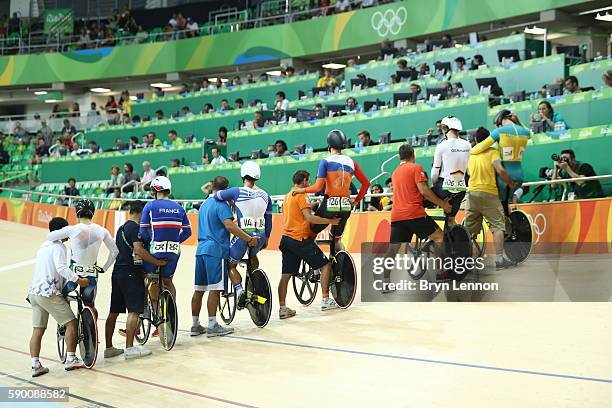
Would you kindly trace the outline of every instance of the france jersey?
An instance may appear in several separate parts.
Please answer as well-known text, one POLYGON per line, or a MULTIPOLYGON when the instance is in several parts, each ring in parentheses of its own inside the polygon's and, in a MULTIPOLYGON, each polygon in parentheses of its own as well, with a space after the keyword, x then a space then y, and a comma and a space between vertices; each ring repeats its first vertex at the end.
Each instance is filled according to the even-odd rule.
MULTIPOLYGON (((149 250, 152 255, 157 258, 165 258, 169 260, 168 264, 164 269, 164 277, 171 277, 176 269, 176 262, 180 254, 180 244, 190 237, 192 233, 189 220, 185 211, 179 204, 168 199, 159 199, 147 203, 143 210, 140 226, 140 234, 144 242, 149 243, 149 250)), ((154 265, 144 263, 145 271, 149 272, 155 269, 154 265)))
MULTIPOLYGON (((264 190, 245 187, 237 187, 219 191, 214 194, 215 199, 223 201, 233 201, 239 227, 247 234, 260 237, 258 244, 253 250, 253 254, 257 253, 263 246, 271 234, 272 226, 272 202, 268 194, 264 190)), ((236 262, 240 261, 246 252, 247 246, 245 241, 234 236, 230 245, 230 256, 231 260, 236 262)))

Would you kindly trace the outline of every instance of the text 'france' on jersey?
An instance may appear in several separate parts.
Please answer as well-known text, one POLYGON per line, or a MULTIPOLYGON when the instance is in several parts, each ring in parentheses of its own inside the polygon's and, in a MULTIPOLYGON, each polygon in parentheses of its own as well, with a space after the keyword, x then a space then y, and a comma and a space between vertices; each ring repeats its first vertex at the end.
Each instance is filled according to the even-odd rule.
POLYGON ((180 244, 190 237, 192 233, 189 221, 186 213, 180 204, 168 199, 160 199, 146 203, 143 211, 140 226, 140 234, 144 241, 150 244, 150 253, 159 258, 163 254, 167 254, 172 253, 178 255, 180 252, 180 244))

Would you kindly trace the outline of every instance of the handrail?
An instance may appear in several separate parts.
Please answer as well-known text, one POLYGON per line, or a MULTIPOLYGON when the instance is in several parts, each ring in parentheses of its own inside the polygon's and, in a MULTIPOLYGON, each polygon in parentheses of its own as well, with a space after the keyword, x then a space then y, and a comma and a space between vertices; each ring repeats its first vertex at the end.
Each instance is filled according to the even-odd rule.
POLYGON ((397 157, 399 157, 399 154, 395 154, 389 158, 382 163, 380 169, 381 173, 380 173, 372 179, 371 178, 370 183, 372 183, 378 179, 386 175, 390 175, 389 174, 388 172, 384 170, 385 165, 392 161, 393 160, 397 157))
MULTIPOLYGON (((11 192, 10 197, 11 199, 14 192, 25 195, 39 195, 42 199, 42 196, 52 197, 71 200, 88 198, 93 201, 113 201, 119 199, 114 197, 77 196, 71 196, 60 194, 49 193, 32 190, 26 190, 14 188, 8 188, 2 187, 0 190, 11 192)), ((523 186, 533 186, 546 185, 555 183, 564 184, 580 181, 590 181, 608 179, 612 179, 612 174, 605 175, 565 179, 548 180, 529 182, 523 183, 523 186)), ((393 196, 393 192, 385 192, 381 193, 367 193, 364 197, 370 198, 373 197, 388 197, 393 196)), ((180 203, 201 203, 205 198, 200 199, 176 199, 172 201, 180 203)), ((284 201, 286 195, 271 195, 270 199, 276 203, 284 201)), ((120 198, 120 200, 128 202, 133 201, 153 201, 152 198, 143 199, 135 198, 120 198)), ((319 196, 310 195, 308 196, 323 198, 319 196)), ((355 198, 357 195, 351 195, 350 198, 355 198)))

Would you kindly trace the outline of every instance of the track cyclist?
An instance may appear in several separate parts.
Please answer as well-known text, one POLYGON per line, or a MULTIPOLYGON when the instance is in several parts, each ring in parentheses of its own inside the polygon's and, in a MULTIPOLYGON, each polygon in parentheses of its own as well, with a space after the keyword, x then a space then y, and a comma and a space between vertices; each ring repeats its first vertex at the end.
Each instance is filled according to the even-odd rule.
MULTIPOLYGON (((191 227, 186 213, 181 205, 169 199, 172 187, 169 179, 163 176, 159 176, 151 181, 150 187, 155 199, 147 203, 143 210, 140 225, 140 234, 144 242, 149 245, 149 251, 156 259, 167 259, 167 265, 161 268, 161 272, 164 286, 168 288, 176 300, 176 290, 172 281, 180 255, 180 245, 192 235, 191 227)), ((157 266, 147 262, 143 263, 145 273, 149 274, 156 271, 157 266)), ((156 301, 158 295, 156 285, 151 285, 150 292, 152 300, 156 301)), ((153 334, 157 335, 157 328, 153 334)))
MULTIPOLYGON (((236 187, 217 191, 213 197, 218 200, 233 202, 239 227, 250 236, 259 236, 258 244, 252 248, 250 261, 254 270, 260 266, 257 253, 267 245, 267 241, 272 231, 272 202, 268 194, 256 186, 256 181, 260 179, 261 173, 259 165, 253 161, 247 161, 242 164, 240 173, 244 184, 243 187, 236 187)), ((233 236, 230 245, 229 279, 234 286, 237 299, 238 310, 244 308, 246 300, 246 294, 242 286, 242 278, 236 267, 247 251, 247 242, 237 236, 233 236)))
POLYGON ((516 115, 507 109, 503 109, 495 116, 494 123, 496 127, 486 139, 473 147, 471 153, 476 154, 483 153, 495 143, 497 143, 503 166, 505 170, 516 184, 515 188, 511 188, 498 173, 497 177, 497 185, 500 199, 506 216, 509 216, 509 201, 512 197, 515 189, 519 187, 523 181, 522 157, 530 137, 530 131, 521 125, 516 115))
MULTIPOLYGON (((100 272, 104 272, 108 270, 115 260, 118 254, 118 249, 113 238, 105 228, 92 222, 95 211, 95 207, 92 201, 88 199, 81 199, 76 203, 75 207, 78 224, 71 226, 67 226, 58 230, 50 232, 47 236, 48 241, 59 241, 69 238, 71 245, 71 259, 70 264, 73 269, 75 265, 81 266, 87 268, 93 267, 100 272), (104 243, 109 252, 106 262, 101 267, 97 265, 97 260, 100 248, 102 243, 104 243)), ((80 287, 80 294, 84 304, 93 308, 97 290, 97 283, 95 278, 89 276, 90 284, 85 287, 80 287)), ((70 282, 64 287, 64 293, 74 290, 76 286, 70 282)))
MULTIPOLYGON (((314 215, 326 218, 340 217, 339 225, 332 225, 331 232, 333 237, 336 241, 336 250, 345 250, 344 246, 340 240, 352 210, 366 194, 370 186, 370 182, 357 163, 349 157, 340 152, 347 147, 347 138, 341 130, 331 130, 327 137, 327 143, 331 154, 320 162, 316 182, 311 186, 304 188, 294 188, 293 194, 310 193, 317 193, 325 187, 324 199, 316 210, 314 215), (353 175, 362 184, 354 202, 350 198, 350 186, 353 175)), ((310 229, 317 234, 326 228, 327 224, 312 224, 310 229)))
POLYGON ((448 216, 448 224, 455 224, 455 217, 459 210, 466 191, 466 183, 465 176, 470 156, 471 146, 469 142, 459 137, 459 132, 463 130, 462 122, 456 117, 452 116, 447 116, 442 119, 441 124, 441 129, 445 137, 443 141, 436 145, 433 164, 431 172, 432 190, 438 197, 444 200, 450 197, 449 201, 452 205, 452 209, 448 216))

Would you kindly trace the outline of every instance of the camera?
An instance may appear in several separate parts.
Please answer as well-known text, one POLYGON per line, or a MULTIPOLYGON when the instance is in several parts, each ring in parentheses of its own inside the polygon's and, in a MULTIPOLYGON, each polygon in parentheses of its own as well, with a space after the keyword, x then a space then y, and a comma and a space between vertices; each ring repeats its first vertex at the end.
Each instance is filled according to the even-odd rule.
POLYGON ((558 154, 554 153, 551 155, 551 159, 557 163, 564 162, 569 164, 569 158, 565 157, 560 157, 558 154))
POLYGON ((539 169, 539 177, 546 180, 551 180, 554 172, 554 169, 552 169, 547 167, 543 167, 539 169))

